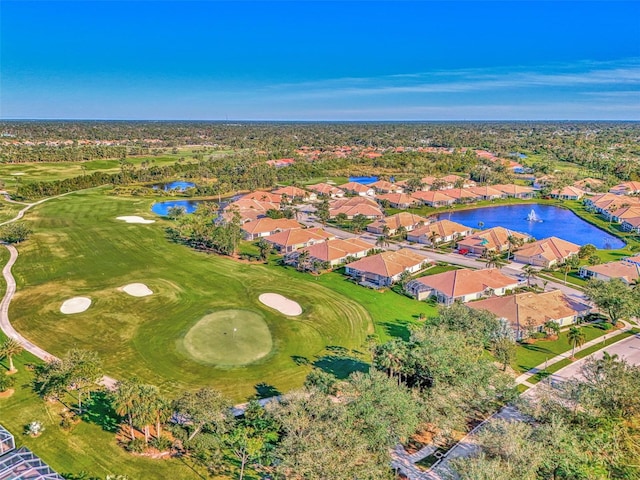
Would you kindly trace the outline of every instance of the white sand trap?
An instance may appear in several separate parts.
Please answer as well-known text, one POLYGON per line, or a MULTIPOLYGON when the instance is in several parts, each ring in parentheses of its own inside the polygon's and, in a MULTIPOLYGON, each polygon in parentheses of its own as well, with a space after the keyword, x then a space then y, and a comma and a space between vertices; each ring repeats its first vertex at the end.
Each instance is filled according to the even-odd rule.
POLYGON ((125 221, 127 223, 148 224, 155 223, 155 220, 147 220, 139 216, 121 216, 116 218, 116 219, 125 221))
POLYGON ((259 301, 267 306, 275 309, 287 316, 299 316, 302 312, 302 308, 298 303, 287 298, 279 294, 273 293, 266 293, 259 296, 259 301))
POLYGON ((141 283, 132 283, 125 286, 121 288, 124 292, 132 296, 137 297, 142 297, 152 295, 153 291, 148 288, 145 284, 141 283))
POLYGON ((64 314, 71 314, 83 312, 87 310, 91 304, 91 299, 86 297, 74 297, 63 302, 62 306, 60 307, 60 311, 64 314))
POLYGON ((14 172, 16 173, 11 173, 11 175, 16 176, 22 176, 26 174, 23 172, 14 172))

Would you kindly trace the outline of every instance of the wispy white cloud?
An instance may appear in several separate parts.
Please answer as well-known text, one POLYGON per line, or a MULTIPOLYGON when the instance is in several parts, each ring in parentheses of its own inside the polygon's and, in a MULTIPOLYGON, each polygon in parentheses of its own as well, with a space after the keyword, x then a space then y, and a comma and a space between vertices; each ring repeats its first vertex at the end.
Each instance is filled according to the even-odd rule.
POLYGON ((619 62, 583 62, 567 65, 544 65, 534 68, 514 67, 510 68, 488 69, 443 70, 430 72, 404 73, 374 77, 348 77, 306 82, 275 84, 266 88, 265 92, 278 93, 290 98, 336 98, 348 96, 369 96, 419 94, 452 94, 459 93, 551 88, 558 89, 585 88, 591 86, 598 88, 640 87, 640 59, 626 59, 619 62))

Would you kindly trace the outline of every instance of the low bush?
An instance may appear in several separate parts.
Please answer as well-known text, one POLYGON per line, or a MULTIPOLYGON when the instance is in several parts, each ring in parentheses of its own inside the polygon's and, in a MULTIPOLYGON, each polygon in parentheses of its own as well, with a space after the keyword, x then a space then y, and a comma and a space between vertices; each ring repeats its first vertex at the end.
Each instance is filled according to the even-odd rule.
POLYGON ((172 446, 173 442, 167 437, 162 435, 159 439, 154 437, 150 442, 150 446, 158 450, 159 451, 165 451, 169 450, 172 446))
POLYGON ((132 440, 126 445, 126 450, 133 453, 143 453, 145 450, 147 446, 144 440, 140 438, 136 438, 132 440))

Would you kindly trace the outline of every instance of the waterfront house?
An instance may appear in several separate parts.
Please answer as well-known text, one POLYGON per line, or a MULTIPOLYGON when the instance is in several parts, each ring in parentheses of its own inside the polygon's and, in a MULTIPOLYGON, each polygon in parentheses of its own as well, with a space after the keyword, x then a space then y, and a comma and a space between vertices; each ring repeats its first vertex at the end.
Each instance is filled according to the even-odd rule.
POLYGON ((513 260, 517 262, 545 268, 549 268, 555 265, 563 263, 570 257, 577 255, 580 249, 580 246, 556 237, 550 237, 532 243, 526 244, 520 249, 514 253, 513 260))
POLYGON ((439 243, 445 243, 457 239, 462 238, 472 233, 472 228, 446 219, 445 219, 426 225, 420 227, 407 234, 407 240, 411 242, 415 242, 428 245, 435 245, 439 243))
POLYGON ((405 291, 419 300, 424 300, 433 296, 439 303, 450 305, 456 301, 467 302, 491 295, 505 295, 507 291, 515 289, 518 285, 517 280, 502 273, 497 268, 479 270, 463 269, 453 270, 433 275, 426 276, 413 280, 406 285, 405 291))
POLYGON ((432 207, 440 207, 454 204, 456 201, 456 199, 451 197, 440 191, 434 190, 428 191, 418 191, 411 194, 412 198, 425 205, 432 207))

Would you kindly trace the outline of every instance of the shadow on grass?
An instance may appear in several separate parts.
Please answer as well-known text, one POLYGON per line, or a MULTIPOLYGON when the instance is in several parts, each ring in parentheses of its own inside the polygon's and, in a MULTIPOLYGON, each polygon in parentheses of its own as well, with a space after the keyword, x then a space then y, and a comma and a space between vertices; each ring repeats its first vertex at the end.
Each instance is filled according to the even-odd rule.
POLYGON ((82 404, 83 410, 81 417, 83 421, 100 426, 103 430, 114 433, 117 432, 119 425, 119 417, 113 409, 110 404, 107 392, 93 392, 90 399, 86 394, 82 404))
POLYGON ((311 363, 309 359, 307 357, 303 356, 296 355, 292 355, 291 358, 296 365, 299 366, 309 365, 311 363))
POLYGON ((262 382, 263 383, 256 384, 254 387, 256 391, 256 397, 259 399, 267 398, 281 395, 281 392, 275 387, 266 383, 262 382))
POLYGON ((333 375, 339 379, 345 379, 352 373, 357 371, 365 373, 369 371, 369 364, 355 358, 344 356, 330 355, 326 355, 318 358, 313 364, 313 366, 333 375))
POLYGON ((396 319, 395 322, 385 322, 381 324, 384 328, 388 336, 399 338, 407 342, 410 338, 410 332, 408 326, 412 324, 412 323, 406 320, 396 319))

